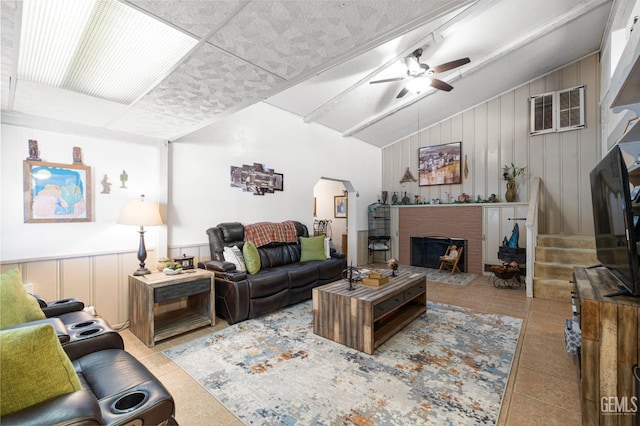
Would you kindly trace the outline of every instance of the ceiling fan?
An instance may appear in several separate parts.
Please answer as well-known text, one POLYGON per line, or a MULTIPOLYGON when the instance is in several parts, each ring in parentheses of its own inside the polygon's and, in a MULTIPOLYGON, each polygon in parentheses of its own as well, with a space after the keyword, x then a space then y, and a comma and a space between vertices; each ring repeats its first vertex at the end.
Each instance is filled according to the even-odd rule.
POLYGON ((418 48, 410 55, 404 58, 404 62, 407 69, 407 77, 398 77, 372 81, 369 84, 383 83, 403 80, 407 78, 411 79, 403 89, 398 94, 395 98, 401 98, 411 90, 420 93, 428 86, 445 91, 450 91, 454 88, 447 83, 431 76, 435 74, 445 72, 471 62, 469 58, 464 58, 445 63, 432 68, 428 65, 419 61, 423 52, 423 48, 418 48))

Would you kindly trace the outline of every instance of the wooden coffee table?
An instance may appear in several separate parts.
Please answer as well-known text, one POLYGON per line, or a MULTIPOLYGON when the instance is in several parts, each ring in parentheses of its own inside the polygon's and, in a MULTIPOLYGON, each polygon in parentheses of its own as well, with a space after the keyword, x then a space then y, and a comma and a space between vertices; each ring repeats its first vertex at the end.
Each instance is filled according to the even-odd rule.
POLYGON ((390 278, 390 282, 380 287, 367 286, 362 284, 355 284, 355 290, 349 292, 347 280, 341 280, 314 288, 312 292, 313 302, 313 317, 314 333, 353 348, 373 355, 375 349, 416 318, 426 312, 426 274, 407 271, 400 271, 395 278, 390 278))

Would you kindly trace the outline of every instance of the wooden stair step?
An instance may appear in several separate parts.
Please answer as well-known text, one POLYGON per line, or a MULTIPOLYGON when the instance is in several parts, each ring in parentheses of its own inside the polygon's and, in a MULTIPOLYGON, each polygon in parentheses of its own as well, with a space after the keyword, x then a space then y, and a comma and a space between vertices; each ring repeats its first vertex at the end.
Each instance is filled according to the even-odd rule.
POLYGON ((597 258, 597 254, 594 249, 574 248, 540 247, 536 247, 536 261, 541 262, 563 263, 582 266, 588 266, 600 263, 597 258))
POLYGON ((568 281, 572 279, 575 265, 562 263, 546 262, 536 262, 534 266, 534 277, 554 279, 566 280, 568 281))
POLYGON ((536 241, 538 247, 572 248, 595 249, 595 237, 591 236, 555 234, 539 234, 536 241))
POLYGON ((571 302, 571 292, 574 288, 573 283, 568 280, 536 277, 534 275, 533 282, 533 294, 534 298, 540 298, 554 300, 571 302))

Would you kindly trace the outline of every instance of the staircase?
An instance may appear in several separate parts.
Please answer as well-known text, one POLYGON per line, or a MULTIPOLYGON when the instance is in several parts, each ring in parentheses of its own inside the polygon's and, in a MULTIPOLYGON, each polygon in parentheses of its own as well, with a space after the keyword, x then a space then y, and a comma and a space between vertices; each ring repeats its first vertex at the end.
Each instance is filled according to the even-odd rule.
POLYGON ((537 236, 536 255, 533 280, 533 297, 562 301, 570 301, 573 288, 573 266, 589 266, 599 264, 596 254, 594 237, 575 235, 541 235, 537 236))

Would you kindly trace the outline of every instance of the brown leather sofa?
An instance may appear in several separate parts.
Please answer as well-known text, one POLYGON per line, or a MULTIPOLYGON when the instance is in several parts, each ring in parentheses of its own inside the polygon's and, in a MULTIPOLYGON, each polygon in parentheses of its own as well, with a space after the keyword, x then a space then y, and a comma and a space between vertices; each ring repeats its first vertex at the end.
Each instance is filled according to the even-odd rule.
POLYGON ((244 226, 239 222, 222 223, 207 230, 212 260, 198 263, 200 268, 211 270, 215 273, 216 313, 224 318, 231 324, 250 319, 311 298, 313 288, 341 278, 346 265, 345 256, 332 250, 331 259, 300 262, 301 249, 298 237, 309 237, 308 230, 304 224, 294 221, 298 241, 294 243, 272 243, 258 248, 261 262, 261 270, 253 276, 236 270, 236 266, 232 263, 225 261, 223 253, 224 247, 236 246, 241 250, 244 244, 244 226))

